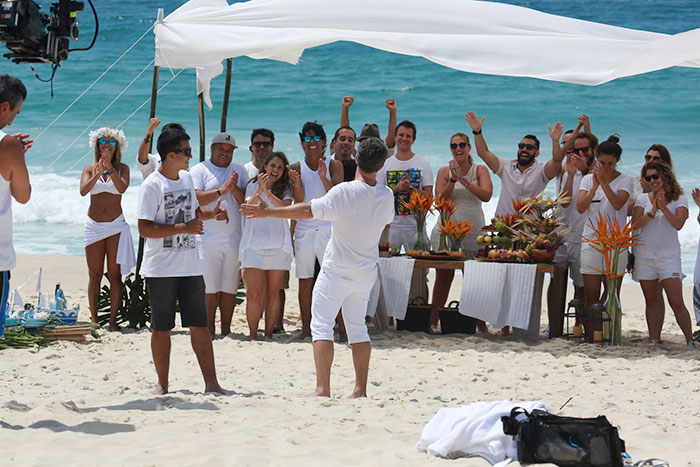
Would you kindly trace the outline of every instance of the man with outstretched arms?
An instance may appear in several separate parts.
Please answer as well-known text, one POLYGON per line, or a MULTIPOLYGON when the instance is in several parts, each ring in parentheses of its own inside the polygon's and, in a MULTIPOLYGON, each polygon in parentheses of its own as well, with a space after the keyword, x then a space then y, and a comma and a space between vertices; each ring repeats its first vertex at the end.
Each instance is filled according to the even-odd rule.
POLYGON ((387 151, 385 144, 379 139, 373 138, 361 142, 358 151, 358 179, 335 186, 325 195, 310 202, 283 207, 270 207, 263 203, 256 205, 243 204, 242 213, 249 217, 281 217, 293 219, 316 219, 332 222, 332 233, 324 258, 320 273, 313 291, 311 328, 316 370, 316 389, 313 395, 330 397, 330 374, 334 351, 333 330, 335 319, 341 307, 355 368, 355 385, 351 397, 366 397, 366 390, 371 347, 365 320, 370 292, 377 278, 378 244, 380 235, 385 226, 393 217, 394 210, 393 193, 385 186, 377 182, 376 176, 386 157, 387 151), (358 234, 358 228, 361 224, 363 233, 358 234))
MULTIPOLYGON (((397 105, 395 99, 386 99, 385 104, 386 107, 389 112, 388 129, 385 142, 389 151, 390 156, 395 146, 395 135, 397 123, 397 105)), ((342 98, 341 107, 340 127, 350 127, 349 110, 354 102, 354 98, 350 96, 346 96, 342 98)), ((377 125, 375 124, 370 124, 377 128, 376 137, 380 138, 377 125)), ((373 134, 368 137, 375 137, 375 135, 373 134)), ((357 141, 359 144, 360 140, 358 137, 357 141)))
MULTIPOLYGON (((139 146, 137 156, 137 167, 144 179, 159 168, 161 164, 161 157, 157 152, 154 154, 149 152, 156 128, 160 125, 161 121, 157 118, 151 118, 149 121, 149 125, 146 133, 139 146)), ((185 131, 184 127, 178 123, 168 123, 162 127, 161 132, 165 131, 172 128, 185 131)))
POLYGON ((4 73, 0 78, 0 335, 4 334, 5 315, 9 288, 10 270, 16 266, 16 257, 13 244, 12 207, 12 197, 18 202, 24 204, 28 202, 31 194, 31 186, 25 160, 24 153, 31 145, 31 141, 27 140, 28 135, 19 134, 12 136, 5 133, 3 129, 13 123, 15 117, 19 114, 27 94, 26 88, 20 80, 4 73))
MULTIPOLYGON (((302 319, 302 331, 298 338, 304 338, 311 335, 310 330, 312 291, 314 284, 314 270, 316 260, 322 265, 325 250, 331 235, 331 222, 310 218, 302 218, 296 222, 294 229, 294 241, 296 274, 299 280, 299 289, 298 293, 300 310, 302 319)), ((343 169, 340 162, 331 160, 327 162, 322 158, 326 145, 326 135, 322 126, 315 122, 306 122, 299 134, 301 145, 305 155, 304 159, 291 165, 291 169, 299 173, 303 194, 303 202, 307 203, 323 196, 335 185, 343 181, 343 169)), ((294 202, 299 202, 296 197, 294 202)))
POLYGON ((234 149, 238 147, 234 137, 227 133, 220 133, 212 139, 210 160, 196 164, 190 171, 199 204, 208 209, 213 209, 219 201, 229 214, 229 223, 212 220, 204 221, 204 232, 199 241, 199 254, 204 266, 204 278, 206 290, 206 300, 209 331, 213 337, 215 333, 215 319, 217 306, 221 314, 221 332, 223 336, 230 334, 230 327, 235 305, 235 299, 239 284, 239 273, 240 265, 238 253, 241 236, 241 217, 239 211, 245 197, 245 188, 248 181, 248 174, 243 165, 233 162, 234 149))
POLYGON ((161 132, 156 145, 162 162, 159 169, 148 177, 140 186, 137 211, 139 232, 146 240, 143 261, 140 273, 146 279, 151 309, 151 348, 158 379, 154 394, 167 394, 170 356, 170 334, 175 324, 176 303, 179 303, 182 326, 190 328, 191 342, 205 380, 205 392, 224 392, 217 382, 212 342, 207 325, 207 318, 203 269, 197 249, 197 237, 203 233, 203 220, 215 218, 220 221, 228 220, 227 210, 220 208, 220 200, 212 211, 200 208, 190 174, 186 170, 192 157, 188 133, 173 128, 161 132))

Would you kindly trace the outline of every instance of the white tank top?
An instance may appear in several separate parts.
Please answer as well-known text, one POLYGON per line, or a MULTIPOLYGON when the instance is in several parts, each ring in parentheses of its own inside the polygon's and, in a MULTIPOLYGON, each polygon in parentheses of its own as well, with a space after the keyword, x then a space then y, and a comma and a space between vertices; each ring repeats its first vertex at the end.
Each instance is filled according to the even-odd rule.
MULTIPOLYGON (((304 202, 307 203, 314 199, 320 198, 326 194, 326 190, 319 176, 317 171, 311 170, 303 158, 300 162, 300 175, 302 184, 304 191, 304 202)), ((327 228, 331 228, 331 223, 327 221, 322 221, 311 219, 299 219, 296 224, 295 231, 299 232, 307 230, 327 228)), ((330 161, 326 162, 328 168, 326 172, 326 177, 329 182, 331 181, 330 172, 330 161)))
MULTIPOLYGON (((14 268, 16 263, 16 258, 13 246, 12 217, 12 200, 10 188, 10 181, 6 179, 0 174, 0 271, 8 271, 14 268)), ((0 143, 7 134, 0 129, 0 143)))

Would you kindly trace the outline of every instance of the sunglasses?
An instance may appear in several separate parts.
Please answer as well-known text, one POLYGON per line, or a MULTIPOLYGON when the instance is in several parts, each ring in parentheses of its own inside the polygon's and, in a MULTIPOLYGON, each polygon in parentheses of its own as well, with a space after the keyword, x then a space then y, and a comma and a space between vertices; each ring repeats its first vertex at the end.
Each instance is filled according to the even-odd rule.
POLYGON ((518 146, 519 149, 523 149, 532 150, 536 149, 536 146, 532 144, 519 143, 518 146))
POLYGON ((171 152, 176 153, 182 153, 186 155, 184 156, 191 157, 192 155, 192 149, 190 148, 186 148, 184 149, 180 149, 174 150, 171 152))
POLYGON ((572 148, 571 151, 573 153, 583 153, 587 152, 590 148, 590 146, 585 146, 587 147, 577 148, 572 148))
POLYGON ((251 144, 257 148, 264 147, 266 147, 264 148, 270 147, 272 143, 269 141, 256 141, 251 144))
POLYGON ((654 155, 646 154, 644 157, 646 161, 655 160, 660 160, 662 159, 658 156, 654 155))
POLYGON ((467 144, 466 142, 461 142, 459 143, 450 143, 450 148, 453 149, 457 149, 457 147, 462 148, 462 149, 466 148, 467 144))
POLYGON ((303 138, 304 142, 308 143, 312 141, 312 140, 315 142, 320 142, 322 138, 321 136, 304 136, 303 138))
POLYGON ((651 174, 653 175, 644 176, 644 178, 647 182, 651 182, 653 180, 657 180, 660 178, 659 174, 651 174))
POLYGON ((116 146, 117 142, 115 139, 99 138, 98 141, 99 144, 102 145, 109 143, 110 146, 116 146))

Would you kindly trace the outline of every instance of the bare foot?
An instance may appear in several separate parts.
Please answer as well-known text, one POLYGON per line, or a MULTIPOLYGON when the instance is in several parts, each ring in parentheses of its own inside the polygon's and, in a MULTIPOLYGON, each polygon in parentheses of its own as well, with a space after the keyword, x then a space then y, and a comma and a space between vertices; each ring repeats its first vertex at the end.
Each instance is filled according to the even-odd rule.
POLYGON ((258 340, 257 334, 253 335, 251 335, 247 336, 247 340, 249 341, 253 341, 258 340))
POLYGON ((311 333, 308 331, 303 331, 303 330, 293 339, 296 340, 300 340, 298 341, 304 340, 307 338, 311 337, 311 333))
POLYGON ((303 325, 301 318, 298 318, 298 319, 295 325, 297 329, 302 329, 303 325))
POLYGON ((213 393, 222 395, 226 395, 227 393, 218 383, 217 381, 212 382, 214 383, 209 383, 205 385, 204 393, 213 393))
POLYGON ((508 326, 504 326, 497 334, 497 335, 502 337, 506 337, 510 335, 510 327, 508 326))
POLYGON ((361 390, 355 389, 348 397, 347 395, 347 399, 364 398, 368 397, 367 396, 366 391, 365 389, 361 390))
POLYGON ((322 389, 316 389, 313 393, 305 395, 307 396, 305 397, 326 397, 330 398, 330 391, 320 390, 322 389))
POLYGON ((157 384, 155 388, 151 393, 154 395, 164 395, 168 393, 168 389, 167 385, 165 385, 157 384))
POLYGON ((115 332, 120 331, 120 327, 115 323, 117 322, 110 322, 108 326, 108 330, 111 332, 115 332))

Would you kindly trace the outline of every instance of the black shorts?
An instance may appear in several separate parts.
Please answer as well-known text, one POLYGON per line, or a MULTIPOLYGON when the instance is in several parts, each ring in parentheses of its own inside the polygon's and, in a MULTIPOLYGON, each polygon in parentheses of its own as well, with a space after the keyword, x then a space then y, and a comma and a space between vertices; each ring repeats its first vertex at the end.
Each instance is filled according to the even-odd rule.
POLYGON ((168 331, 173 329, 175 325, 176 302, 179 302, 182 327, 208 327, 205 296, 205 285, 203 276, 189 276, 182 277, 145 278, 149 296, 149 300, 151 308, 151 328, 158 331, 168 331))

